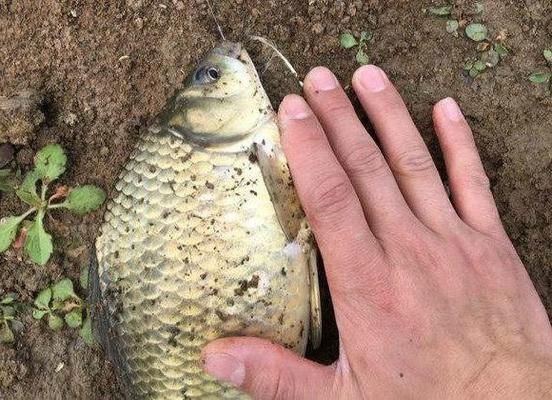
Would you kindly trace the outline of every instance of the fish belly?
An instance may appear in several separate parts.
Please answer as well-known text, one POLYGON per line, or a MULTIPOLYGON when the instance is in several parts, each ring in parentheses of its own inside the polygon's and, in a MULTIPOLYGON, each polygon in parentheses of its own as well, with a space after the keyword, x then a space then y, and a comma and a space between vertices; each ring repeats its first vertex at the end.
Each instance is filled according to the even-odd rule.
POLYGON ((108 327, 104 340, 113 341, 120 356, 117 366, 132 398, 157 399, 247 399, 244 394, 207 376, 201 369, 201 349, 206 343, 221 337, 248 335, 267 338, 300 353, 304 353, 309 329, 309 283, 307 258, 298 244, 289 242, 279 224, 256 159, 247 153, 223 154, 194 149, 177 138, 150 135, 142 139, 118 182, 114 199, 110 202, 101 235, 97 241, 98 274, 108 327))

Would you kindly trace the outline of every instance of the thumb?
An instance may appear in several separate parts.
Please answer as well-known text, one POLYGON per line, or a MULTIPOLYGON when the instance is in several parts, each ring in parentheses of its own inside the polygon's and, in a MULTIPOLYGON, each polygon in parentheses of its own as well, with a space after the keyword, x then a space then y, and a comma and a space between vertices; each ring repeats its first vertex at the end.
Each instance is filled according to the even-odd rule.
POLYGON ((220 380, 225 381, 239 388, 256 399, 261 400, 314 399, 331 398, 334 371, 332 367, 326 367, 307 360, 284 348, 262 339, 249 338, 230 338, 218 340, 207 345, 203 350, 202 356, 204 369, 207 373, 220 380))

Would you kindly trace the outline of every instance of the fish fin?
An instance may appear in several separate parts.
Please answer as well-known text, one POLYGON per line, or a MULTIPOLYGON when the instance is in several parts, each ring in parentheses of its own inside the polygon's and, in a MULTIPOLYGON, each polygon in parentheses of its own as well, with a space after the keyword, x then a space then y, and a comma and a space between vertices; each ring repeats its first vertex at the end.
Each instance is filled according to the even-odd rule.
POLYGON ((311 248, 309 256, 310 288, 310 307, 311 311, 310 318, 310 341, 313 349, 317 349, 320 346, 322 338, 322 322, 321 305, 320 290, 318 272, 318 252, 316 248, 311 248))
POLYGON ((103 349, 107 358, 114 366, 118 372, 123 390, 128 398, 133 398, 133 392, 128 377, 128 369, 122 351, 122 347, 118 335, 113 334, 113 324, 110 315, 108 303, 111 299, 106 298, 106 289, 104 288, 106 281, 105 277, 101 277, 95 244, 93 245, 90 258, 89 267, 89 276, 88 299, 93 335, 103 349))
POLYGON ((255 143, 255 152, 265 183, 275 209, 276 214, 281 226, 289 241, 295 240, 301 228, 301 225, 305 217, 296 192, 293 183, 290 171, 280 141, 278 128, 276 122, 272 121, 262 128, 256 136, 255 143))
POLYGON ((283 230, 290 241, 298 239, 308 258, 310 283, 310 304, 311 312, 309 337, 313 348, 318 348, 321 342, 322 326, 321 306, 317 259, 318 252, 313 240, 312 233, 305 220, 305 216, 296 193, 289 168, 281 144, 277 124, 273 122, 266 125, 257 135, 255 141, 256 154, 265 183, 275 209, 276 214, 283 230))

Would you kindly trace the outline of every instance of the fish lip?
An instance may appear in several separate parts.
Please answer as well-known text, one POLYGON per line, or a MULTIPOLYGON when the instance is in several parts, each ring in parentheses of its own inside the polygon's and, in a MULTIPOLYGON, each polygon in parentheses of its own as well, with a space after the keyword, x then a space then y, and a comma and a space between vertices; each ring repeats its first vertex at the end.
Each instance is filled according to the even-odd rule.
POLYGON ((217 54, 228 57, 232 58, 237 59, 241 56, 243 49, 241 43, 224 40, 220 42, 220 43, 213 51, 217 54))

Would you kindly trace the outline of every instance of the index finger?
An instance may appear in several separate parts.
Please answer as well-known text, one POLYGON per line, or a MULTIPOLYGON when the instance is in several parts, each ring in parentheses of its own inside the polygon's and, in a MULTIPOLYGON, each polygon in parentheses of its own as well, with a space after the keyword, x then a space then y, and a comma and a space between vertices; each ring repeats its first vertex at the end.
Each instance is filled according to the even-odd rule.
POLYGON ((343 292, 350 294, 351 285, 356 285, 359 280, 363 286, 380 280, 375 275, 384 272, 376 267, 370 269, 369 265, 377 265, 381 268, 382 263, 370 262, 382 258, 382 250, 378 241, 371 231, 366 220, 362 206, 350 180, 334 154, 318 120, 304 99, 299 96, 292 95, 285 98, 280 108, 279 118, 282 129, 283 143, 297 190, 309 222, 313 230, 325 262, 329 285, 338 304, 341 300, 338 293, 343 292), (365 279, 355 278, 365 274, 370 275, 365 279))

